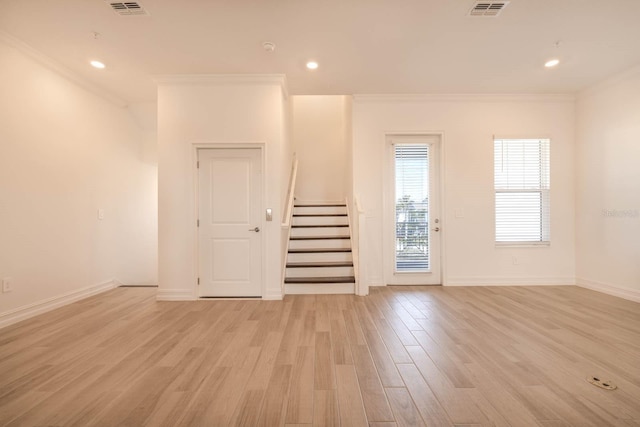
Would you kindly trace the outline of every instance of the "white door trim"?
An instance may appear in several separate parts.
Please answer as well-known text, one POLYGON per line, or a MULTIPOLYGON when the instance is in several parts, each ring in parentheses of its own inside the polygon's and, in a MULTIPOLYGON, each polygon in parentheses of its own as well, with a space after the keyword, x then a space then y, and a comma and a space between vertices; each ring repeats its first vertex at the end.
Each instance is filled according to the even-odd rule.
MULTIPOLYGON (((411 137, 438 138, 439 144, 438 174, 439 184, 439 210, 438 217, 440 220, 440 279, 442 286, 447 286, 446 243, 447 223, 446 219, 445 166, 446 151, 445 136, 444 131, 386 131, 384 134, 385 148, 383 190, 382 229, 383 233, 383 278, 386 287, 389 267, 388 257, 390 251, 386 234, 390 233, 389 226, 391 220, 389 207, 390 199, 390 186, 393 184, 389 178, 393 169, 393 158, 390 154, 391 145, 389 141, 394 138, 411 137)), ((409 277, 415 273, 403 273, 409 277)))
MULTIPOLYGON (((192 164, 192 185, 194 197, 192 228, 194 245, 193 249, 194 261, 195 259, 192 277, 193 288, 193 294, 196 299, 208 300, 212 298, 204 298, 199 296, 198 287, 198 277, 200 269, 199 260, 199 236, 197 223, 199 214, 199 204, 198 155, 198 149, 259 149, 262 169, 261 202, 260 211, 264 212, 265 208, 266 182, 267 170, 266 172, 265 149, 266 144, 262 142, 228 143, 220 142, 194 142, 191 144, 192 164)), ((266 243, 268 239, 267 229, 263 215, 259 226, 264 231, 265 235, 261 240, 261 296, 263 300, 266 293, 266 243)))

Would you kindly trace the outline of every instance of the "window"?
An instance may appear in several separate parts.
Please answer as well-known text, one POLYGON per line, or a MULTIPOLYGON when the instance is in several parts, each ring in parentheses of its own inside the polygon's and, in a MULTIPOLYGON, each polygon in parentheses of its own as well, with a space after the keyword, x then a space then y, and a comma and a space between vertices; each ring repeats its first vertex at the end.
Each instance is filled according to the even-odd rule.
POLYGON ((496 224, 496 242, 513 244, 548 243, 550 239, 549 227, 550 219, 550 172, 550 141, 546 139, 494 139, 494 146, 495 220, 496 224))
POLYGON ((396 222, 395 226, 396 240, 395 248, 396 264, 395 268, 397 272, 418 271, 426 272, 430 270, 429 241, 428 235, 429 213, 429 145, 425 144, 410 143, 394 145, 395 173, 395 210, 396 222))

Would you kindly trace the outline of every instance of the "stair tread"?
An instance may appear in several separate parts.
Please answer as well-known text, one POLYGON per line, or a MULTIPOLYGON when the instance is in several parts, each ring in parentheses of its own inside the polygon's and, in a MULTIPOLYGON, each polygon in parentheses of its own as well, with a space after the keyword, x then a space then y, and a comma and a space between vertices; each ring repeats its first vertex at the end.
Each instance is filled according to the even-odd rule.
POLYGON ((331 262, 295 262, 287 263, 286 268, 303 268, 308 267, 312 268, 319 267, 353 267, 353 262, 347 261, 335 261, 331 262))
POLYGON ((321 225, 293 225, 290 227, 295 228, 318 228, 337 227, 348 227, 348 224, 325 224, 321 225))
POLYGON ((341 240, 345 240, 350 239, 350 236, 292 236, 291 235, 290 240, 341 240))
POLYGON ((346 207, 346 204, 294 204, 294 207, 346 207))
POLYGON ((351 252, 351 248, 318 248, 316 249, 290 249, 289 248, 288 253, 313 253, 334 252, 351 252))
POLYGON ((286 278, 284 283, 355 283, 355 276, 337 276, 335 277, 308 277, 286 278))
POLYGON ((293 217, 347 217, 347 216, 346 212, 345 214, 293 214, 293 217))

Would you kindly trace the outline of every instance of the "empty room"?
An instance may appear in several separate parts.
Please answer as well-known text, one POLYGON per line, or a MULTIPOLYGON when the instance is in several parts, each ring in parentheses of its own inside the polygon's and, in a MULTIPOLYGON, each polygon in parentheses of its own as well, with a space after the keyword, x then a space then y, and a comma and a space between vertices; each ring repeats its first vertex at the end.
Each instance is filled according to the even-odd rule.
POLYGON ((292 1, 206 0, 113 2, 104 0, 0 1, 0 426, 355 426, 378 427, 435 426, 640 427, 640 3, 636 0, 508 0, 292 1))

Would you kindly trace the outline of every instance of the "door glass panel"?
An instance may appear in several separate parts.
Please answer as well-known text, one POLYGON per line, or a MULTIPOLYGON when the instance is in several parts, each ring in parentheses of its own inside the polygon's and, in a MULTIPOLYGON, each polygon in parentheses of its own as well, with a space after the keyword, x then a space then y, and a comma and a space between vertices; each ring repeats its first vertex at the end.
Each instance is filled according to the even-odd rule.
POLYGON ((395 269, 399 272, 430 272, 429 238, 429 144, 395 144, 394 149, 395 173, 395 229, 396 233, 395 244, 395 269))

